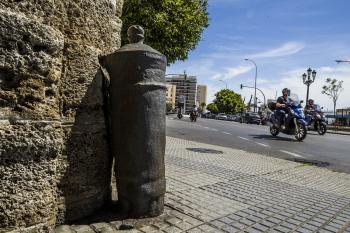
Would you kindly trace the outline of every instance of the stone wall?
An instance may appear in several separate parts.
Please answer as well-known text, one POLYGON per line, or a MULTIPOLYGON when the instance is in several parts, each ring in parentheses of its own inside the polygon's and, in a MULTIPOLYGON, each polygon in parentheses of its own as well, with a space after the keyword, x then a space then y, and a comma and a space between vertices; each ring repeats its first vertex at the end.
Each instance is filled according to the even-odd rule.
POLYGON ((56 224, 72 221, 91 213, 105 203, 110 194, 110 160, 104 108, 103 77, 99 69, 98 56, 112 52, 120 46, 121 15, 122 0, 83 0, 79 1, 67 0, 1 0, 0 5, 0 177, 0 232, 18 229, 48 232, 56 224))

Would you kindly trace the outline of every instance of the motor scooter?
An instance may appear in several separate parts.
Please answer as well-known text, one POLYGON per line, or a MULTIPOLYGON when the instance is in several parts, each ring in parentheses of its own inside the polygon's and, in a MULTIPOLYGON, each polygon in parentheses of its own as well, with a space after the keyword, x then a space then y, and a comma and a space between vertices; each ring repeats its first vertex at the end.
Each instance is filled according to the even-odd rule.
POLYGON ((280 132, 286 134, 290 135, 294 135, 298 141, 302 141, 306 138, 307 134, 307 123, 305 120, 305 116, 301 104, 304 101, 299 101, 298 96, 294 94, 290 94, 288 101, 285 105, 287 110, 287 111, 283 126, 279 123, 279 118, 276 114, 276 109, 269 105, 270 110, 274 111, 270 118, 270 132, 272 136, 277 136, 280 132))
POLYGON ((308 110, 307 114, 306 115, 306 120, 308 124, 308 129, 317 131, 319 135, 323 135, 326 133, 327 129, 327 125, 323 116, 322 109, 319 105, 314 105, 314 107, 312 110, 308 110))
POLYGON ((198 112, 196 111, 191 111, 190 116, 191 123, 192 122, 196 122, 198 116, 198 112))

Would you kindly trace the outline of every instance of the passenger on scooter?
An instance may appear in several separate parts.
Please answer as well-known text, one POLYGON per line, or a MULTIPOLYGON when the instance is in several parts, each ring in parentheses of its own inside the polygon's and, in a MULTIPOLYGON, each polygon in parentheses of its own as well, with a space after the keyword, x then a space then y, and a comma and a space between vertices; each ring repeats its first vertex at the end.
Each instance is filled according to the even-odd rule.
POLYGON ((285 116, 287 112, 286 105, 287 102, 289 101, 288 98, 290 95, 290 89, 286 88, 285 87, 282 91, 282 96, 281 96, 277 99, 276 106, 276 115, 277 115, 279 119, 278 118, 279 123, 278 128, 281 127, 283 130, 284 128, 285 116))

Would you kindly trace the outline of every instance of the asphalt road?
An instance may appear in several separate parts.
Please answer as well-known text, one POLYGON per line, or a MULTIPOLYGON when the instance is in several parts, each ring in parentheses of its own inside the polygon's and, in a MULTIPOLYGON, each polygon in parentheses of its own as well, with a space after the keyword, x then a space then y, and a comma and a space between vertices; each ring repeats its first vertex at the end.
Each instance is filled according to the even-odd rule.
POLYGON ((168 115, 166 123, 167 135, 168 136, 199 142, 227 147, 258 153, 279 158, 308 163, 314 163, 318 166, 323 166, 335 171, 350 173, 350 136, 344 135, 328 134, 321 136, 315 132, 309 131, 307 137, 303 142, 299 142, 291 135, 280 134, 276 137, 271 136, 268 127, 259 125, 242 124, 237 122, 223 121, 211 119, 203 119, 199 118, 197 122, 190 122, 189 118, 185 116, 182 120, 178 120, 175 115, 168 115))

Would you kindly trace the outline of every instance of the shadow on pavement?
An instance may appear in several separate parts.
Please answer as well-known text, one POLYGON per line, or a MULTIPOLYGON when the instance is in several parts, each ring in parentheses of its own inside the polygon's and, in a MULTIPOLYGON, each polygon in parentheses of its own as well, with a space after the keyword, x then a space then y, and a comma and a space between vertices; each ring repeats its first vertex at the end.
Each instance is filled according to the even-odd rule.
POLYGON ((265 139, 275 141, 281 141, 296 142, 297 140, 291 138, 276 136, 274 136, 263 134, 259 135, 248 135, 254 138, 255 139, 265 139))

